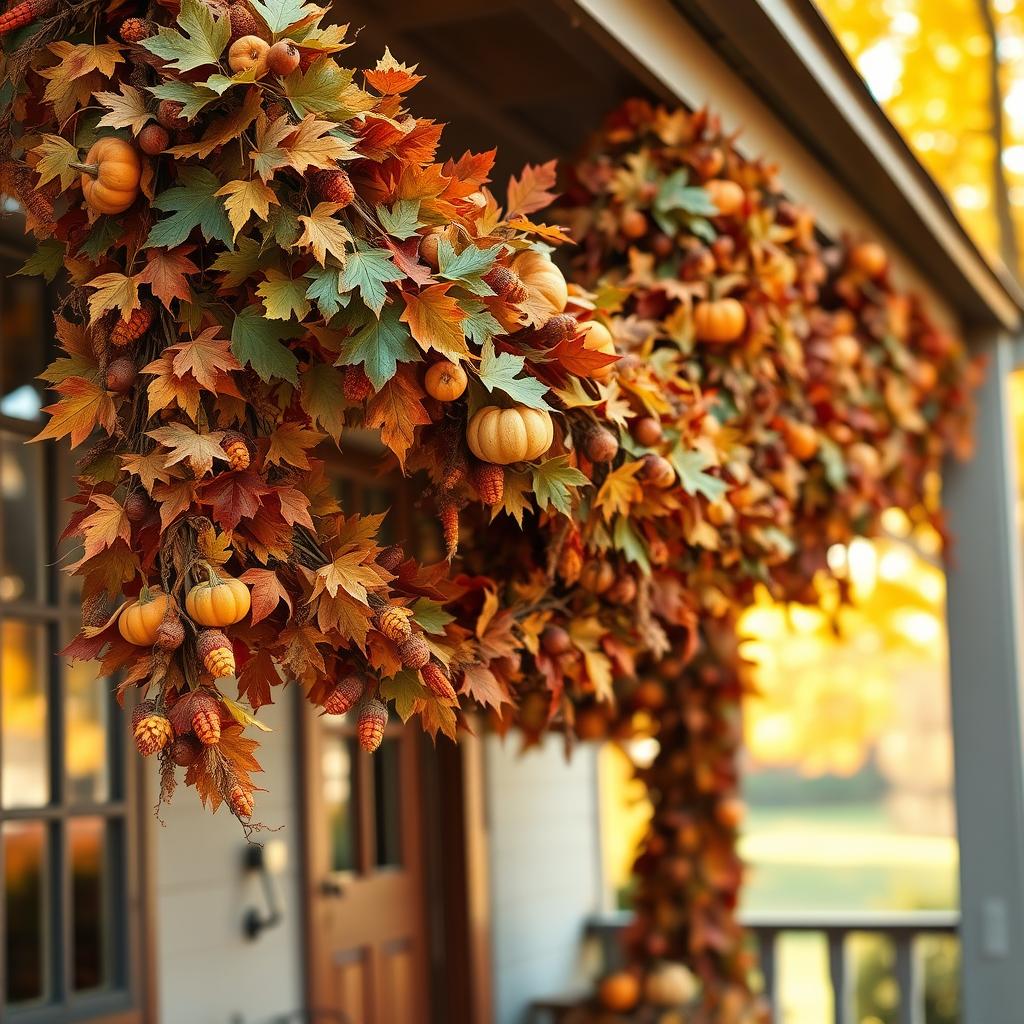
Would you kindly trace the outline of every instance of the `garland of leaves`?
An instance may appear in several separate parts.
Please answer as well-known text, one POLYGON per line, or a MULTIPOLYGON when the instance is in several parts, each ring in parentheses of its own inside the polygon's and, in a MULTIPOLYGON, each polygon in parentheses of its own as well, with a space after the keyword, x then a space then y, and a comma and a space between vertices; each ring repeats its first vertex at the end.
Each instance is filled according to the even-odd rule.
MULTIPOLYGON (((583 242, 569 289, 548 255, 568 234, 529 218, 553 199, 554 165, 529 168, 510 181, 503 210, 487 187, 493 152, 436 162, 442 127, 407 113, 403 97, 421 78, 387 53, 361 80, 340 62, 346 31, 300 0, 132 5, 24 0, 0 18, 4 36, 0 185, 21 201, 40 246, 24 270, 69 281, 56 329, 64 353, 44 375, 59 396, 39 437, 88 441, 67 536, 80 543, 84 626, 67 651, 140 692, 131 725, 140 752, 160 757, 165 798, 180 767, 206 803, 252 819, 255 714, 286 676, 328 714, 353 713, 365 748, 378 745, 390 709, 454 738, 465 706, 491 708, 497 725, 535 736, 556 721, 571 735, 658 727, 657 701, 687 714, 661 714, 669 773, 655 780, 696 836, 694 882, 666 910, 660 867, 644 876, 643 949, 698 964, 713 1002, 740 933, 730 922, 740 873, 698 867, 709 842, 732 858, 737 811, 732 742, 705 757, 695 735, 734 714, 737 688, 693 690, 664 661, 684 672, 715 622, 727 622, 759 583, 794 598, 811 590, 829 544, 873 531, 888 504, 936 517, 938 460, 970 419, 964 350, 888 284, 885 254, 870 244, 822 254, 811 217, 780 196, 770 166, 742 160, 710 118, 631 104, 610 121, 595 157, 577 167, 566 210, 583 242), (419 476, 422 505, 440 521, 447 559, 427 565, 377 541, 382 517, 345 513, 333 493, 319 448, 368 429, 379 433, 381 465, 419 476), (717 939, 694 922, 720 920, 717 939)), ((673 849, 656 814, 648 864, 673 849)))

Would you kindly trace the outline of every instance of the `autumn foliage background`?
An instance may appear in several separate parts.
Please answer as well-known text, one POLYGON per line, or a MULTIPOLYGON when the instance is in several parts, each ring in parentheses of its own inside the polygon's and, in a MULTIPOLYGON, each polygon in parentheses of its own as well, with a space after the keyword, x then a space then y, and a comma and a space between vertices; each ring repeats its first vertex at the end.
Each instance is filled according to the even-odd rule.
POLYGON ((24 270, 62 281, 56 333, 63 351, 45 373, 57 396, 39 440, 67 438, 82 451, 68 536, 82 546, 69 571, 83 579, 83 627, 65 653, 118 676, 139 752, 159 760, 164 800, 182 777, 213 810, 222 803, 254 830, 257 712, 287 679, 327 713, 355 715, 361 744, 374 750, 390 713, 453 739, 479 709, 494 727, 534 738, 553 727, 572 740, 648 733, 660 739, 660 755, 645 772, 656 808, 638 863, 637 917, 629 942, 654 1005, 673 965, 685 962, 699 977, 702 1020, 750 1020, 759 1012, 748 987, 752 962, 734 915, 741 872, 734 841, 743 816, 736 766, 740 680, 733 623, 760 585, 780 599, 812 599, 829 576, 827 548, 876 531, 891 506, 942 527, 936 478, 945 452, 969 450, 972 370, 963 348, 891 281, 886 251, 866 238, 821 246, 812 213, 781 192, 770 159, 745 159, 713 115, 629 103, 613 114, 559 189, 554 163, 527 168, 500 190, 490 183, 494 151, 444 158, 441 126, 410 114, 405 98, 421 77, 389 54, 359 74, 343 65, 347 31, 299 0, 152 7, 30 0, 6 15, 2 186, 20 200, 39 248, 24 270), (382 518, 341 507, 332 489, 324 450, 366 441, 382 472, 408 474, 420 514, 438 519, 442 560, 378 542, 382 518))

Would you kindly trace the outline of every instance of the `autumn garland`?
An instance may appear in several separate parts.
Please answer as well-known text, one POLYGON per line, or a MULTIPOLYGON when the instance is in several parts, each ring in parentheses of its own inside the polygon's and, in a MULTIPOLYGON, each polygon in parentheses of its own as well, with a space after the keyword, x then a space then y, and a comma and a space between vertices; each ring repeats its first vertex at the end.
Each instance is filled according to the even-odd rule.
POLYGON ((748 990, 752 951, 735 915, 742 872, 735 845, 744 810, 738 792, 739 713, 745 678, 732 623, 760 584, 779 600, 816 601, 822 588, 844 583, 830 578, 828 547, 882 532, 882 512, 894 506, 943 530, 939 476, 945 454, 969 455, 977 370, 961 343, 935 324, 917 299, 892 287, 885 250, 872 242, 821 251, 812 216, 783 196, 771 165, 742 157, 713 117, 630 102, 610 117, 588 156, 575 167, 562 216, 582 241, 574 275, 593 292, 623 354, 615 370, 625 397, 623 445, 631 449, 597 491, 604 513, 582 523, 582 579, 597 579, 609 552, 627 554, 614 540, 624 519, 646 539, 645 552, 667 543, 671 557, 640 582, 652 593, 648 605, 668 639, 669 655, 653 660, 635 645, 636 662, 614 682, 619 711, 586 699, 575 708, 576 727, 582 736, 643 735, 659 739, 656 761, 638 772, 653 800, 653 821, 637 859, 636 919, 626 935, 634 967, 604 980, 597 1000, 602 1010, 632 1011, 645 1022, 695 999, 694 1020, 729 1024, 759 1019, 764 1009, 748 990), (652 515, 646 489, 608 489, 614 476, 639 475, 652 450, 671 459, 687 494, 676 517, 652 515), (699 463, 681 464, 673 433, 685 424, 683 452, 698 453, 699 463), (668 386, 653 392, 649 376, 671 370, 668 386), (687 393, 686 410, 659 405, 674 394, 687 393), (700 984, 678 966, 690 965, 700 984))

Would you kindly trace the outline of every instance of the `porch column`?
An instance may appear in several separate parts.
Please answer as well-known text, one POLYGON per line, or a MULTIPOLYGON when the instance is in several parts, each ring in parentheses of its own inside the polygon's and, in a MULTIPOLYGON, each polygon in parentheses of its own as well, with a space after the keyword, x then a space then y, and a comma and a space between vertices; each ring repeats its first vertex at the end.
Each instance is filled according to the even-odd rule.
POLYGON ((1022 751, 1022 710, 1020 638, 1024 568, 1016 514, 1017 494, 1016 452, 1010 413, 1007 377, 1014 364, 1012 339, 990 330, 971 339, 977 351, 988 351, 990 360, 979 400, 976 455, 969 464, 949 464, 944 491, 955 541, 948 593, 953 727, 960 862, 962 926, 963 1020, 968 1024, 1013 1024, 1020 1021, 1024 1006, 1024 755, 1022 751))

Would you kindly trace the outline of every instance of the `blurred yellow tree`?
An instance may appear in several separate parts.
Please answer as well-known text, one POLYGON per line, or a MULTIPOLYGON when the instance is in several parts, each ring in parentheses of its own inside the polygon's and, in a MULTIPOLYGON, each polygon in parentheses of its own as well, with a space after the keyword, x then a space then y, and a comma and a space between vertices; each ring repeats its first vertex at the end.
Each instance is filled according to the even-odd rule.
POLYGON ((819 0, 820 8, 872 91, 929 171, 933 174, 982 246, 1012 263, 1013 237, 1000 237, 998 204, 1001 178, 1005 176, 1008 219, 1019 235, 1024 234, 1024 12, 1020 0, 819 0), (993 69, 991 37, 997 37, 998 67, 993 69), (1004 132, 1001 166, 997 163, 1001 128, 1004 132), (993 81, 999 87, 993 99, 993 81))

